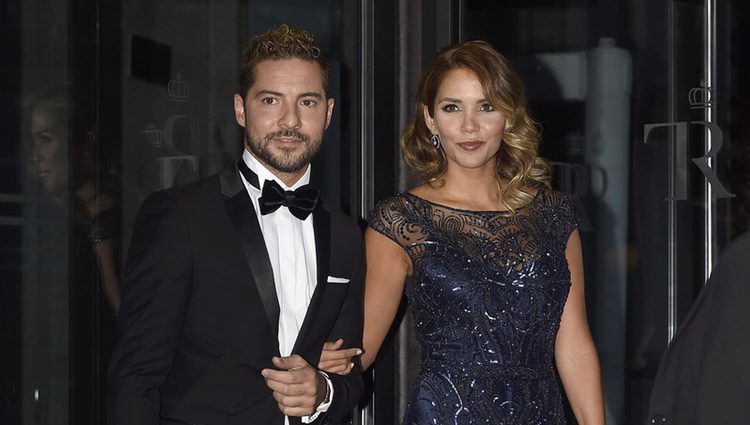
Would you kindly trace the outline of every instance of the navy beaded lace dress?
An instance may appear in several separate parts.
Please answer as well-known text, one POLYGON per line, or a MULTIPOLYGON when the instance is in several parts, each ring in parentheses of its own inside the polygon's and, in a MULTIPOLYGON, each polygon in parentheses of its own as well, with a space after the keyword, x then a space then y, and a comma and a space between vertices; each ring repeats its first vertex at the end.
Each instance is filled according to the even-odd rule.
POLYGON ((403 420, 404 424, 440 424, 549 425, 565 423, 561 395, 554 365, 554 343, 570 284, 570 276, 565 254, 568 237, 578 224, 577 215, 568 198, 555 190, 540 189, 531 203, 519 209, 515 215, 496 211, 467 211, 432 203, 407 192, 382 200, 369 216, 369 226, 402 246, 413 263, 413 274, 407 279, 405 291, 416 326, 416 336, 422 348, 421 366, 403 420))

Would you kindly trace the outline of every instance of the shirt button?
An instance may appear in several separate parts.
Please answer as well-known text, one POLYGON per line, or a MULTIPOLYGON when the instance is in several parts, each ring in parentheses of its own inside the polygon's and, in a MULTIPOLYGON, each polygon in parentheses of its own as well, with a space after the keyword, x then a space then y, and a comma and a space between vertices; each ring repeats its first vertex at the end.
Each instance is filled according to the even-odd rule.
POLYGON ((650 423, 654 425, 662 425, 667 423, 667 419, 662 415, 659 414, 652 416, 650 423))

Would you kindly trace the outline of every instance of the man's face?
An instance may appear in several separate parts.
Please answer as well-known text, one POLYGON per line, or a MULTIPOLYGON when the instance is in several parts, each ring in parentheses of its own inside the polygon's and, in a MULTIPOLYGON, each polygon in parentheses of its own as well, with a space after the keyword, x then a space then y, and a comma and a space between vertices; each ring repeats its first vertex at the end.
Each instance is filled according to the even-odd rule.
POLYGON ((245 128, 245 146, 250 152, 275 174, 284 180, 296 181, 306 170, 308 165, 320 148, 324 131, 329 125, 334 103, 334 99, 326 99, 322 81, 322 71, 317 63, 298 59, 286 59, 284 60, 266 60, 258 63, 255 70, 256 78, 243 99, 239 94, 234 94, 234 106, 236 119, 239 125, 245 128))

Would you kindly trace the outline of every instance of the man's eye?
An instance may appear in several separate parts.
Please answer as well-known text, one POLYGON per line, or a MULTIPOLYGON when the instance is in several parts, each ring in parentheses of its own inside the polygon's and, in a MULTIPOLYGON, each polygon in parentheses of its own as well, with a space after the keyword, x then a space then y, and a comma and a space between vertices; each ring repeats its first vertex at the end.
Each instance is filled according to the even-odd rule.
POLYGON ((460 111, 460 109, 457 105, 453 104, 445 104, 441 109, 445 112, 455 112, 460 111))
POLYGON ((485 103, 480 106, 479 110, 485 112, 490 112, 495 110, 493 106, 488 103, 485 103))
POLYGON ((276 99, 271 97, 266 97, 261 99, 261 103, 265 104, 266 105, 272 105, 278 103, 276 99))
POLYGON ((302 102, 301 102, 303 106, 309 107, 311 108, 316 106, 317 104, 318 103, 314 100, 310 99, 305 99, 307 100, 302 100, 302 102))

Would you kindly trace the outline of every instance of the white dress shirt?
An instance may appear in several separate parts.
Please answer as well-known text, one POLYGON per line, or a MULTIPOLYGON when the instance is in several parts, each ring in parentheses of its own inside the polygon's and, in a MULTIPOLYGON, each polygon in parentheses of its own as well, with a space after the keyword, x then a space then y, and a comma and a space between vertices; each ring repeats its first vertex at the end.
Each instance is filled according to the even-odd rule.
MULTIPOLYGON (((278 342, 281 356, 290 356, 317 283, 317 270, 313 218, 312 213, 304 220, 299 220, 284 206, 267 215, 260 215, 259 201, 264 183, 268 180, 274 180, 285 190, 294 190, 310 182, 310 165, 304 175, 290 188, 245 149, 242 159, 246 164, 258 177, 259 188, 255 188, 240 174, 251 199, 263 236, 272 267, 275 287, 280 309, 278 325, 278 342)), ((313 415, 301 417, 304 424, 315 420, 320 412, 326 412, 333 397, 333 389, 330 381, 324 373, 330 393, 329 403, 321 404, 313 415)), ((284 422, 288 424, 288 417, 284 422)))

